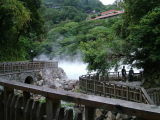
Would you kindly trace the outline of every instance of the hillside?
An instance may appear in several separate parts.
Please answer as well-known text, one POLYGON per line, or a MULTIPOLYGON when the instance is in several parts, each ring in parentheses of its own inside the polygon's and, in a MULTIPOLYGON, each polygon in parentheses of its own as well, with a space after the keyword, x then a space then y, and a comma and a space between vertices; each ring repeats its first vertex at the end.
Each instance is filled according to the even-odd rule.
POLYGON ((104 9, 104 5, 98 0, 45 0, 43 3, 44 8, 43 11, 43 16, 45 19, 45 25, 48 32, 52 27, 53 27, 58 24, 62 23, 60 22, 70 21, 79 22, 87 19, 88 14, 91 14, 100 11, 104 9))
POLYGON ((44 3, 46 6, 54 8, 65 6, 74 6, 76 8, 83 10, 87 12, 94 10, 98 11, 102 9, 104 7, 100 1, 98 0, 45 0, 44 3))

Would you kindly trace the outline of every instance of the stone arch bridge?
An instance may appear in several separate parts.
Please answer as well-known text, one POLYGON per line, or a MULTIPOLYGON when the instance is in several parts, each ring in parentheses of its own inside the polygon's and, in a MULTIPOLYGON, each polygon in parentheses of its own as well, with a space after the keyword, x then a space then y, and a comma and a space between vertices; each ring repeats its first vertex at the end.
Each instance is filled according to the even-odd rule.
POLYGON ((42 74, 46 71, 45 70, 49 69, 53 69, 57 70, 58 68, 58 62, 52 62, 40 61, 36 61, 30 62, 27 61, 23 62, 8 62, 0 63, 0 78, 3 79, 14 81, 16 81, 26 83, 30 83, 36 81, 37 81, 38 78, 42 76, 39 75, 42 74))

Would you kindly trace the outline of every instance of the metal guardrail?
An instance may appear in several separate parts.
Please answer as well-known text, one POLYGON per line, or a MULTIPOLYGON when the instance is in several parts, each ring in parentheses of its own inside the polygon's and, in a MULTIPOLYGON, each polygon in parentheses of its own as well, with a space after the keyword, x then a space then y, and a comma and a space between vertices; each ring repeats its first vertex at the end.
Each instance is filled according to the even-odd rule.
MULTIPOLYGON (((88 95, 84 94, 71 92, 47 88, 21 83, 13 81, 1 80, 0 81, 0 85, 4 87, 4 90, 2 95, 0 95, 0 116, 1 120, 15 120, 15 118, 17 118, 16 120, 25 120, 30 119, 39 120, 45 117, 45 120, 62 120, 63 118, 59 119, 60 116, 65 118, 65 120, 73 120, 73 118, 68 118, 68 117, 73 115, 73 112, 67 112, 67 116, 63 116, 64 110, 59 109, 60 101, 61 100, 68 101, 79 104, 85 106, 85 112, 84 114, 85 120, 93 120, 94 118, 94 112, 96 108, 101 108, 113 111, 116 111, 124 113, 130 115, 134 115, 140 118, 148 120, 159 120, 160 116, 160 107, 154 105, 150 105, 132 102, 127 101, 123 100, 114 99, 97 96, 88 95), (35 102, 31 99, 28 96, 29 93, 32 93, 44 96, 46 99, 45 107, 43 109, 42 104, 41 104, 35 101, 35 102), (20 90, 24 92, 23 97, 19 97, 14 95, 14 91, 15 89, 20 90), (17 105, 16 107, 13 105, 17 105)), ((82 118, 78 120, 82 120, 82 118)))
POLYGON ((107 81, 109 82, 100 81, 97 77, 97 80, 95 76, 85 75, 87 76, 81 76, 79 79, 79 84, 80 88, 83 92, 92 94, 97 95, 103 96, 111 98, 115 98, 124 100, 137 102, 140 103, 150 104, 154 104, 150 97, 149 96, 144 88, 136 86, 132 86, 115 83, 111 82, 107 81))
POLYGON ((20 72, 34 70, 36 70, 48 68, 57 68, 58 66, 58 62, 51 62, 39 61, 29 62, 25 61, 27 62, 23 61, 25 62, 8 62, 0 63, 0 74, 5 74, 7 73, 20 72))

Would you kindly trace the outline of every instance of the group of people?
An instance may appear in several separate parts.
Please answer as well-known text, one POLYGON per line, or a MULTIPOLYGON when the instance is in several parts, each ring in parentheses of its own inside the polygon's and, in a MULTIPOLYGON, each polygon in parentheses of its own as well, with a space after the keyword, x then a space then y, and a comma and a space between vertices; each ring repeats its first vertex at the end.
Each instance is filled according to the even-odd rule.
MULTIPOLYGON (((133 81, 134 77, 134 71, 132 67, 131 67, 128 74, 128 81, 133 81)), ((125 66, 123 66, 122 70, 121 73, 122 71, 122 76, 124 80, 127 80, 127 75, 126 71, 125 66)))

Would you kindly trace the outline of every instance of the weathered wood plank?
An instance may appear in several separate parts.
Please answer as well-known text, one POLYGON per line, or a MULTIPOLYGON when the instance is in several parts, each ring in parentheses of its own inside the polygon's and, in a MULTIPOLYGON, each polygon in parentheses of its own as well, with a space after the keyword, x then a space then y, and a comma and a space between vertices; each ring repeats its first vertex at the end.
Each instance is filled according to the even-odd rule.
POLYGON ((149 96, 144 88, 141 88, 141 90, 147 99, 148 101, 149 99, 149 103, 153 105, 154 103, 149 96))
POLYGON ((112 82, 111 81, 105 82, 99 82, 97 79, 96 81, 93 79, 89 79, 86 74, 86 76, 83 76, 79 78, 80 84, 80 88, 81 90, 86 92, 89 93, 94 93, 95 95, 106 96, 110 96, 110 98, 123 99, 123 100, 132 101, 140 103, 150 104, 154 104, 154 103, 148 95, 146 91, 146 90, 139 86, 135 86, 130 84, 130 85, 122 83, 112 82), (121 94, 119 94, 120 90, 121 92, 125 92, 126 94, 119 95, 121 94), (126 90, 121 89, 124 87, 125 88, 129 88, 126 90), (87 83, 87 85, 83 85, 83 83, 87 83), (86 90, 87 87, 87 92, 86 90))
MULTIPOLYGON (((71 109, 66 109, 65 112, 64 120, 73 120, 73 110, 71 109)), ((87 120, 87 119, 86 118, 86 120, 87 120)))
POLYGON ((0 85, 11 88, 19 89, 19 90, 31 92, 33 93, 42 95, 51 99, 59 99, 76 103, 81 104, 92 107, 101 108, 107 109, 112 111, 118 110, 124 113, 137 116, 148 120, 159 120, 160 118, 160 106, 150 105, 138 103, 126 101, 125 100, 113 99, 97 96, 88 95, 84 94, 77 93, 66 91, 53 89, 40 87, 32 85, 11 81, 0 80, 0 85))
POLYGON ((5 74, 7 73, 22 72, 32 70, 36 70, 48 68, 58 68, 58 62, 53 62, 39 61, 35 61, 31 62, 27 61, 22 61, 20 62, 8 62, 0 63, 0 76, 5 74))
POLYGON ((91 107, 89 107, 85 106, 85 120, 94 120, 95 116, 95 108, 91 107))
POLYGON ((2 91, 0 91, 0 118, 3 120, 4 118, 4 110, 3 97, 4 96, 2 91))
MULTIPOLYGON (((15 110, 14 115, 15 113, 14 117, 15 116, 14 120, 22 120, 23 118, 22 110, 23 104, 23 97, 20 96, 19 95, 15 104, 15 108, 14 106, 15 110)), ((3 119, 2 118, 2 120, 3 120, 3 119)))
POLYGON ((47 116, 47 120, 50 120, 55 119, 56 115, 57 112, 60 107, 60 100, 54 99, 49 99, 47 96, 46 105, 46 110, 47 116))

